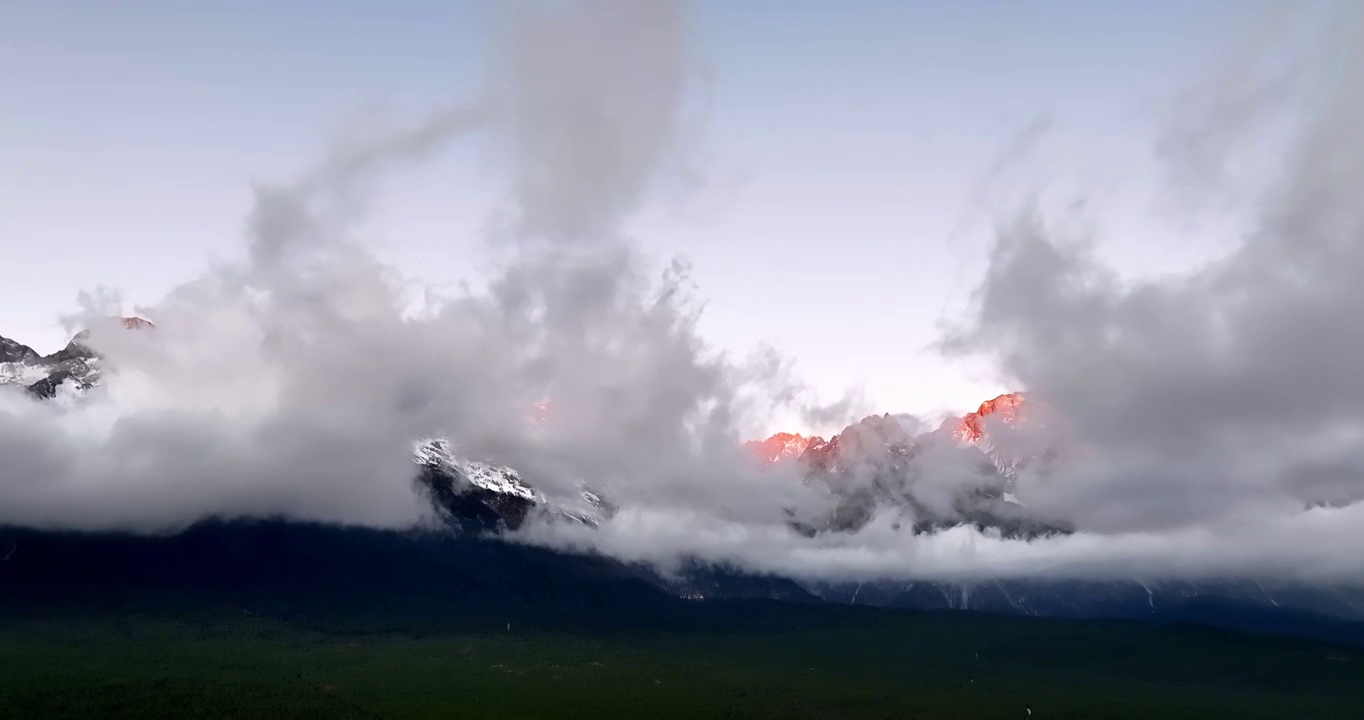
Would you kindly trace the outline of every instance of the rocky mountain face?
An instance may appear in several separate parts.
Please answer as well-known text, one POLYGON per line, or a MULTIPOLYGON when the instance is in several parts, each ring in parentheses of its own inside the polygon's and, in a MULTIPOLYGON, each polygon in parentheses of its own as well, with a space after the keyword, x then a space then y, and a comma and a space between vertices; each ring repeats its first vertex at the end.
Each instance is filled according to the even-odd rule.
MULTIPOLYGON (((83 332, 75 336, 65 347, 49 355, 40 355, 31 348, 16 341, 0 336, 0 384, 21 384, 27 391, 40 398, 51 399, 60 397, 67 399, 78 396, 99 381, 101 358, 85 344, 89 333, 83 332)), ((148 329, 154 326, 148 321, 138 318, 125 318, 122 322, 128 329, 148 329)))
POLYGON ((1029 412, 1031 405, 1021 393, 1008 393, 982 403, 976 410, 959 417, 945 419, 935 431, 913 435, 892 415, 868 416, 827 440, 821 437, 780 432, 762 441, 750 441, 745 445, 762 463, 771 464, 795 461, 821 471, 841 472, 868 460, 875 461, 877 456, 906 457, 915 448, 932 444, 976 449, 1004 476, 1012 478, 1021 467, 1047 452, 1051 448, 1035 443, 1020 443, 1016 437, 1025 425, 1036 431, 1042 424, 1041 413, 1029 412))
POLYGON ((1010 393, 990 401, 965 417, 949 419, 933 432, 913 434, 892 415, 868 416, 828 439, 781 433, 746 445, 760 463, 796 465, 801 470, 805 482, 826 490, 836 498, 836 508, 824 518, 792 519, 792 527, 807 536, 823 532, 857 532, 878 513, 889 512, 897 518, 894 526, 915 533, 929 532, 966 523, 1008 537, 1029 538, 1072 531, 1067 523, 1035 517, 1015 499, 1012 491, 1016 472, 1034 458, 1013 444, 996 440, 1023 419, 1023 395, 1010 393))
POLYGON ((31 348, 16 341, 0 336, 0 364, 21 363, 33 362, 40 359, 39 354, 31 348))
MULTIPOLYGON (((892 415, 869 416, 828 439, 783 433, 747 445, 761 464, 796 463, 804 481, 830 494, 835 508, 823 517, 790 517, 791 530, 806 535, 857 532, 878 514, 889 513, 903 533, 922 533, 964 524, 1007 537, 1026 539, 1074 531, 1063 522, 1035 517, 1012 494, 1018 471, 1057 460, 1057 451, 1028 433, 1041 419, 1022 394, 1009 394, 984 402, 976 411, 950 419, 931 432, 914 434, 892 415)), ((1140 618, 1176 617, 1193 603, 1228 603, 1262 612, 1290 608, 1364 620, 1364 591, 1357 588, 1276 587, 1244 582, 1088 582, 1038 579, 961 583, 915 582, 801 582, 691 562, 681 572, 664 576, 648 568, 622 565, 597 557, 592 572, 614 574, 626 586, 635 581, 673 597, 687 599, 739 598, 869 605, 927 610, 962 609, 1026 615, 1140 618)), ((513 468, 462 458, 447 439, 431 438, 414 442, 414 485, 431 499, 438 517, 460 537, 473 539, 515 530, 532 518, 596 526, 609 521, 618 508, 590 488, 582 487, 579 497, 549 499, 513 468)), ((14 340, 0 337, 0 385, 16 385, 37 398, 77 403, 85 391, 100 381, 102 359, 83 343, 84 332, 59 351, 45 356, 14 340)), ((122 321, 129 330, 148 331, 156 326, 136 317, 122 321)), ((532 553, 542 566, 553 553, 532 553)), ((582 561, 563 556, 566 567, 582 561)))
POLYGON ((417 485, 431 500, 440 518, 449 526, 472 532, 516 531, 533 514, 547 520, 573 522, 596 527, 610 518, 618 509, 589 488, 581 488, 579 496, 568 501, 554 502, 532 487, 512 468, 463 458, 453 452, 448 439, 432 438, 415 442, 414 456, 417 466, 417 485))

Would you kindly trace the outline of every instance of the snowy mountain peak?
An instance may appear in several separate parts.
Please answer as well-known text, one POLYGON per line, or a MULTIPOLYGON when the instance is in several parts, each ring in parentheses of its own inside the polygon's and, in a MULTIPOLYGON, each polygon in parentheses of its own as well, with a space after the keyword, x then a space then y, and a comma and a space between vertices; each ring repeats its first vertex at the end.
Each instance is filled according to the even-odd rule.
POLYGON ((39 354, 31 348, 16 341, 0 336, 0 365, 37 362, 40 358, 39 354))
POLYGON ((426 438, 414 442, 414 460, 418 465, 439 470, 468 482, 475 487, 537 503, 545 501, 541 495, 524 482, 519 473, 511 468, 462 458, 454 454, 448 440, 441 438, 426 438))
MULTIPOLYGON (((98 382, 102 368, 102 362, 98 354, 84 343, 90 335, 88 329, 78 332, 66 346, 50 355, 42 356, 27 346, 0 336, 0 385, 21 386, 38 398, 55 399, 62 404, 74 402, 87 390, 98 382)), ((138 317, 110 318, 129 330, 144 330, 156 327, 152 322, 138 317)))

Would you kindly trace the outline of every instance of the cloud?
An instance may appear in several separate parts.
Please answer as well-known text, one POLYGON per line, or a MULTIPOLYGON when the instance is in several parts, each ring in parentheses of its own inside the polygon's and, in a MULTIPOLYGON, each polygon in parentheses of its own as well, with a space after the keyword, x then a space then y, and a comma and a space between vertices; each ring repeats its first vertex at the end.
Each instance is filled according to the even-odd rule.
POLYGON ((513 176, 511 233, 524 240, 535 239, 558 244, 599 244, 616 240, 622 218, 637 208, 676 148, 688 89, 696 80, 686 6, 679 2, 634 3, 627 0, 577 1, 556 7, 508 8, 496 57, 503 71, 494 75, 491 92, 504 122, 497 127, 513 176))
POLYGON ((155 333, 128 333, 103 320, 121 304, 115 293, 90 292, 70 324, 92 329, 88 343, 105 357, 105 381, 74 409, 38 403, 19 392, 0 393, 0 522, 67 527, 174 529, 207 516, 272 515, 396 527, 422 522, 428 512, 412 489, 411 440, 437 433, 454 438, 461 453, 512 463, 549 494, 574 492, 584 478, 620 500, 715 508, 719 497, 727 516, 775 516, 808 494, 799 483, 753 472, 738 446, 762 413, 799 395, 790 376, 766 377, 759 362, 737 362, 707 347, 694 328, 699 311, 684 262, 674 262, 657 275, 619 228, 642 203, 673 146, 690 63, 684 6, 671 3, 594 2, 516 12, 505 27, 485 94, 412 127, 350 138, 293 183, 256 186, 243 262, 220 264, 138 313, 155 319, 155 333), (483 291, 414 301, 412 283, 369 253, 357 232, 368 197, 385 174, 430 157, 445 144, 477 135, 495 139, 510 170, 506 226, 492 238, 505 252, 506 264, 483 291), (527 409, 551 397, 551 416, 533 429, 527 425, 527 409))
POLYGON ((1332 584, 1355 581, 1364 574, 1364 560, 1345 550, 1363 539, 1364 507, 1357 505, 1346 508, 1319 508, 1300 515, 1279 515, 1250 522, 1223 522, 1171 531, 1130 533, 1119 536, 1089 533, 1055 536, 1029 541, 1011 540, 964 525, 917 536, 896 528, 891 517, 878 517, 856 534, 828 534, 793 540, 788 529, 780 525, 732 522, 707 513, 628 510, 598 531, 570 525, 536 525, 523 535, 527 542, 605 553, 627 561, 655 564, 666 571, 679 569, 682 558, 697 557, 743 569, 798 578, 838 581, 919 580, 966 584, 1009 579, 1080 579, 1155 582, 1175 580, 1235 579, 1332 584))
POLYGON ((1256 164, 1284 146, 1283 129, 1288 127, 1310 81, 1313 43, 1303 37, 1312 30, 1312 10, 1321 10, 1320 4, 1292 4, 1257 2, 1247 4, 1247 11, 1229 20, 1232 39, 1211 73, 1200 74, 1176 96, 1166 124, 1154 147, 1156 157, 1163 162, 1166 176, 1165 204, 1184 211, 1208 204, 1233 206, 1246 200, 1258 189, 1253 181, 1264 174, 1256 164))
MULTIPOLYGON (((1192 542, 1178 552, 1210 554, 1169 563, 1215 566, 1220 552, 1230 567, 1253 567, 1239 547, 1263 552, 1264 572, 1286 553, 1317 568, 1343 566, 1336 557, 1357 538, 1339 518, 1356 517, 1364 492, 1364 388, 1356 369, 1364 359, 1364 335, 1353 330, 1364 295, 1357 278, 1364 267, 1364 217, 1357 200, 1364 187, 1364 89, 1358 8, 1347 6, 1331 25, 1302 106, 1289 110, 1298 119, 1291 148, 1258 201, 1237 247, 1222 259, 1180 277, 1126 282, 1096 259, 1093 238, 1032 209, 1002 224, 972 324, 952 339, 957 346, 991 353, 1008 375, 1064 417, 1069 440, 1084 454, 1056 475, 1027 477, 1017 493, 1034 508, 1070 518, 1096 538, 1107 538, 1116 557, 1148 532, 1156 539, 1212 534, 1205 542, 1192 542), (1304 546, 1265 548, 1265 536, 1304 546), (1306 509, 1321 506, 1349 506, 1335 511, 1306 509)), ((1232 144, 1244 130, 1244 116, 1213 102, 1202 122, 1203 134, 1232 144)), ((1169 152, 1192 152, 1201 163, 1202 149, 1165 146, 1169 152)), ((1353 580, 1364 578, 1357 567, 1347 568, 1353 580)))
MULTIPOLYGON (((795 540, 779 522, 744 524, 673 508, 634 509, 596 534, 569 527, 536 527, 526 535, 534 542, 596 548, 623 558, 665 565, 686 554, 799 577, 976 580, 1005 577, 1132 578, 1144 580, 1218 578, 1364 583, 1364 565, 1347 551, 1359 542, 1364 496, 1364 335, 1354 330, 1364 301, 1364 208, 1364 66, 1359 9, 1348 5, 1305 40, 1315 52, 1298 52, 1297 92, 1282 91, 1283 67, 1269 63, 1214 75, 1212 86, 1225 95, 1188 109, 1158 146, 1176 187, 1195 181, 1208 191, 1227 180, 1227 159, 1256 138, 1254 113, 1273 112, 1293 121, 1288 147, 1257 197, 1238 246, 1218 261, 1177 277, 1130 281, 1098 260, 1096 230, 1102 219, 1069 216, 1049 217, 1034 207, 1003 219, 971 317, 943 343, 950 351, 984 353, 1047 414, 1047 438, 1067 451, 1063 462, 1021 473, 1014 491, 1034 516, 1065 520, 1079 532, 1020 541, 966 526, 917 537, 896 529, 898 515, 883 509, 859 532, 795 540)), ((950 466, 928 463, 921 500, 951 477, 950 466)))

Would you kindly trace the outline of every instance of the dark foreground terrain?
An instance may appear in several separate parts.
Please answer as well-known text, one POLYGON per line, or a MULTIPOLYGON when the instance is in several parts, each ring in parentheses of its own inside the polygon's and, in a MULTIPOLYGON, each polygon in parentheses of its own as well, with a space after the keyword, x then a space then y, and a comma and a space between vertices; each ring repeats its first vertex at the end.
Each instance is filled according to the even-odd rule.
MULTIPOLYGON (((413 633, 326 630, 223 610, 175 618, 139 615, 9 617, 0 622, 0 718, 237 717, 740 718, 1023 718, 1028 704, 1037 718, 1351 718, 1364 716, 1364 652, 1310 643, 1189 628, 1152 628, 1135 623, 1008 618, 973 614, 850 613, 809 629, 700 631, 629 634, 521 631, 413 633)), ((729 611, 782 614, 782 608, 758 604, 729 611)))
POLYGON ((208 523, 160 538, 0 529, 0 718, 236 717, 701 718, 1025 718, 1028 705, 1036 718, 1364 718, 1364 646, 1359 625, 1294 614, 1254 619, 1254 626, 1295 638, 1201 627, 1251 617, 1235 605, 1197 606, 1183 616, 1154 621, 1009 617, 965 612, 911 612, 820 602, 783 581, 714 572, 693 575, 683 590, 713 599, 685 601, 663 578, 619 563, 446 533, 392 533, 278 522, 208 523))

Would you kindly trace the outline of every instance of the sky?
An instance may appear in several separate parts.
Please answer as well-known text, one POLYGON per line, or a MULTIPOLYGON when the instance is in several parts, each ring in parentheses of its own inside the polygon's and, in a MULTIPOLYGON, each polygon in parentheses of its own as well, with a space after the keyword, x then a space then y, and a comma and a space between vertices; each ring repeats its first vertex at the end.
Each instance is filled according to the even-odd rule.
POLYGON ((1364 584, 1364 518, 1364 340, 1357 319, 1364 304, 1364 10, 1357 3, 1214 3, 782 4, 595 1, 483 5, 260 4, 16 5, 0 37, 0 62, 26 70, 0 78, 0 160, 8 170, 0 197, 0 325, 47 352, 84 326, 103 375, 89 392, 51 403, 0 387, 0 523, 164 533, 208 517, 270 516, 404 529, 432 520, 413 478, 413 440, 445 436, 461 456, 512 466, 551 503, 599 491, 622 509, 597 529, 540 518, 515 538, 667 566, 692 558, 789 576, 834 579, 1181 578, 1364 584), (923 434, 906 456, 878 454, 877 425, 859 425, 839 447, 845 472, 817 483, 797 465, 756 463, 742 443, 779 427, 829 432, 869 412, 896 412, 909 430, 1013 388, 1026 391, 1025 422, 988 428, 986 446, 923 434), (1052 530, 1019 537, 973 521, 978 510, 1052 530), (128 332, 109 317, 130 311, 156 321, 155 332, 128 332), (997 473, 979 452, 1020 461, 1014 474, 997 473), (860 506, 862 525, 835 523, 860 506))
MULTIPOLYGON (((678 162, 624 224, 657 266, 683 256, 705 304, 701 335, 716 347, 741 357, 765 342, 794 362, 795 371, 828 400, 859 390, 866 412, 959 413, 1014 386, 979 358, 945 357, 934 348, 945 324, 960 320, 984 270, 997 214, 1036 192, 1060 207, 1082 198, 1104 218, 1102 249, 1124 272, 1138 276, 1191 266, 1218 248, 1219 234, 1158 202, 1155 145, 1188 83, 1187 68, 1216 60, 1236 2, 1100 3, 1058 2, 806 2, 700 3, 690 18, 696 60, 678 162)), ((254 183, 282 181, 315 161, 333 141, 376 123, 411 120, 478 94, 499 12, 484 3, 195 3, 150 1, 121 6, 95 2, 6 3, 0 63, 20 70, 0 77, 0 160, 8 170, 0 188, 0 333, 50 353, 72 333, 58 321, 77 308, 77 294, 103 285, 119 290, 129 305, 151 303, 212 261, 239 256, 254 183)), ((387 177, 365 221, 365 242, 387 262, 430 285, 479 284, 489 276, 488 226, 504 190, 486 137, 464 137, 428 164, 387 177)), ((838 429, 788 416, 773 418, 771 429, 838 429)))

